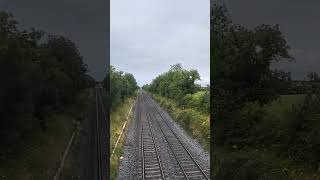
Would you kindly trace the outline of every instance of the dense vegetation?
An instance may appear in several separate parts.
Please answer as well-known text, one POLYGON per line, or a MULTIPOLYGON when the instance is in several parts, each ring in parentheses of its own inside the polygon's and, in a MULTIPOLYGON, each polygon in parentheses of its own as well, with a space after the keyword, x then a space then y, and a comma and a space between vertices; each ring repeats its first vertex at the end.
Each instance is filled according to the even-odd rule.
POLYGON ((110 152, 115 152, 112 155, 110 162, 110 179, 112 180, 117 178, 120 161, 120 158, 123 154, 123 148, 124 142, 126 138, 126 134, 131 122, 133 112, 130 113, 129 119, 116 147, 114 147, 121 133, 124 124, 127 120, 127 117, 131 107, 136 97, 137 90, 138 88, 136 80, 132 74, 116 70, 113 66, 110 66, 110 70, 103 82, 105 89, 110 91, 109 96, 111 106, 110 117, 110 129, 111 133, 110 142, 110 152), (107 88, 110 84, 110 89, 107 88))
POLYGON ((177 100, 177 101, 182 99, 186 94, 190 94, 194 93, 199 89, 199 85, 195 84, 195 81, 200 79, 200 77, 199 73, 195 70, 191 70, 189 71, 182 68, 181 64, 176 64, 171 67, 169 71, 165 73, 160 75, 152 81, 152 82, 149 87, 150 91, 164 96, 169 98, 173 98, 177 100))
POLYGON ((201 88, 200 85, 196 84, 196 80, 200 80, 200 76, 197 70, 187 70, 182 68, 181 64, 176 64, 171 67, 169 71, 160 75, 154 79, 150 85, 144 85, 143 88, 152 94, 162 107, 166 108, 174 119, 181 124, 183 128, 189 132, 203 144, 206 149, 209 149, 210 130, 209 121, 209 106, 210 96, 209 87, 201 88))
POLYGON ((63 111, 67 104, 71 104, 75 101, 76 97, 80 90, 88 87, 94 85, 94 81, 91 77, 87 75, 87 67, 83 62, 77 48, 74 43, 65 37, 53 35, 47 35, 46 33, 32 29, 28 31, 21 28, 15 20, 12 15, 5 12, 0 12, 0 79, 2 85, 0 89, 0 120, 1 124, 0 128, 1 156, 7 157, 7 152, 11 154, 19 149, 19 144, 22 143, 28 134, 37 129, 47 130, 47 120, 50 114, 63 111))
POLYGON ((150 85, 147 84, 142 87, 152 93, 160 95, 167 98, 172 99, 180 106, 185 107, 191 107, 196 108, 202 112, 209 113, 209 88, 201 88, 200 85, 195 83, 198 80, 200 80, 200 76, 197 70, 187 70, 182 68, 181 64, 178 64, 171 66, 168 72, 162 74, 155 78, 150 85))
POLYGON ((215 161, 213 169, 215 179, 301 179, 306 177, 319 178, 319 175, 313 176, 306 174, 310 171, 315 172, 319 168, 320 156, 319 152, 320 136, 318 129, 320 128, 320 98, 319 87, 316 83, 317 75, 311 72, 308 76, 310 81, 291 81, 290 73, 270 68, 271 64, 278 61, 289 61, 293 58, 288 54, 289 47, 283 35, 279 29, 279 25, 260 25, 253 29, 248 29, 240 25, 233 24, 224 6, 214 3, 211 14, 211 63, 212 75, 211 79, 212 89, 211 113, 213 132, 212 137, 213 149, 212 154, 215 161))
POLYGON ((110 82, 110 92, 111 110, 114 110, 119 104, 124 102, 125 98, 132 96, 134 93, 138 88, 137 83, 133 75, 129 73, 125 73, 121 71, 117 71, 113 66, 110 66, 110 72, 109 72, 104 80, 104 85, 105 89, 109 90, 108 86, 110 82))

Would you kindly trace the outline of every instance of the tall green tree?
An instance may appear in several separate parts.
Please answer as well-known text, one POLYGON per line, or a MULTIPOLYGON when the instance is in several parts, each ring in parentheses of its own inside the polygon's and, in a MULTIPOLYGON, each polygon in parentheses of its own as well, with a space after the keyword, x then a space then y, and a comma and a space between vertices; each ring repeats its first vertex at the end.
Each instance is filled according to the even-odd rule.
POLYGON ((108 83, 109 85, 108 80, 110 81, 110 95, 111 105, 111 109, 115 108, 119 103, 124 101, 125 98, 133 95, 135 90, 138 88, 137 83, 133 75, 129 73, 125 73, 121 71, 117 71, 114 66, 110 66, 110 72, 109 72, 104 80, 104 85, 107 90, 108 83))
POLYGON ((156 77, 148 87, 149 91, 165 96, 165 97, 174 99, 179 101, 180 102, 186 94, 192 94, 199 90, 200 86, 194 82, 198 80, 200 80, 200 76, 197 70, 186 70, 182 68, 181 64, 177 64, 172 66, 171 67, 168 72, 167 72, 156 77))
POLYGON ((19 142, 29 133, 38 128, 46 129, 46 116, 58 111, 62 111, 66 105, 73 103, 76 95, 79 91, 92 85, 92 78, 88 75, 86 66, 83 62, 77 48, 73 42, 66 38, 61 36, 49 36, 43 32, 34 29, 28 30, 20 30, 22 29, 12 15, 6 12, 0 12, 0 79, 1 83, 0 94, 0 139, 3 143, 0 146, 13 146, 12 141, 19 142))
POLYGON ((277 98, 279 94, 275 85, 278 82, 279 74, 274 72, 270 67, 272 63, 284 60, 291 60, 292 58, 288 53, 289 48, 283 35, 280 30, 279 25, 261 25, 252 29, 248 29, 240 25, 233 24, 224 6, 215 3, 212 9, 211 34, 211 51, 213 55, 211 58, 211 65, 213 69, 212 76, 212 111, 214 115, 213 119, 216 129, 216 138, 221 140, 216 142, 225 142, 233 128, 232 113, 240 109, 248 102, 257 102, 262 105, 271 101, 277 98))

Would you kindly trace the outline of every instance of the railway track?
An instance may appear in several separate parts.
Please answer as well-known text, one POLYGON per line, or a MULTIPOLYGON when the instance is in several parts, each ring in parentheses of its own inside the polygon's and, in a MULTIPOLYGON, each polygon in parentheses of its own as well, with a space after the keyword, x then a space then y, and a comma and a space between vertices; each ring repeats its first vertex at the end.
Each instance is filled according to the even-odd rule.
POLYGON ((107 158, 105 158, 107 148, 108 144, 104 142, 109 138, 107 117, 105 111, 103 102, 102 97, 100 93, 100 88, 98 85, 95 89, 95 94, 96 114, 96 148, 97 152, 96 153, 97 157, 96 175, 95 177, 99 180, 105 180, 108 178, 107 175, 107 158), (107 133, 105 133, 104 129, 107 129, 107 133))
POLYGON ((164 180, 166 179, 165 174, 163 170, 162 164, 159 156, 159 152, 155 138, 152 126, 150 122, 150 116, 148 112, 144 108, 144 107, 140 105, 145 101, 143 94, 140 93, 139 97, 139 101, 138 105, 139 111, 138 117, 140 122, 140 146, 141 156, 140 160, 141 172, 141 176, 140 176, 142 180, 151 179, 160 179, 164 180), (142 119, 141 113, 145 113, 146 114, 146 118, 142 119))
POLYGON ((159 128, 173 155, 177 162, 180 169, 180 173, 179 179, 198 180, 208 180, 210 179, 194 158, 192 154, 188 150, 184 144, 183 144, 178 136, 174 131, 168 122, 166 118, 151 99, 149 96, 145 96, 145 111, 149 113, 148 120, 153 119, 149 116, 153 115, 152 116, 159 128))

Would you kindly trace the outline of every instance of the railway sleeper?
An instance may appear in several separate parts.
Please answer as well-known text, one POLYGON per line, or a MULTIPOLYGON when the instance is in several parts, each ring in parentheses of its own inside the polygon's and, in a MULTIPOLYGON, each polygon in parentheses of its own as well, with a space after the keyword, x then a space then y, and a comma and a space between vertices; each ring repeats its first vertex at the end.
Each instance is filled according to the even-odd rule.
POLYGON ((159 167, 144 167, 146 168, 144 169, 149 171, 150 170, 159 169, 159 167))
POLYGON ((151 170, 145 171, 146 176, 148 174, 155 175, 160 174, 161 175, 160 169, 156 169, 158 170, 151 170))
POLYGON ((148 167, 159 167, 159 164, 145 164, 145 168, 148 167))
POLYGON ((156 163, 158 163, 158 159, 156 158, 150 158, 145 160, 145 164, 156 163))

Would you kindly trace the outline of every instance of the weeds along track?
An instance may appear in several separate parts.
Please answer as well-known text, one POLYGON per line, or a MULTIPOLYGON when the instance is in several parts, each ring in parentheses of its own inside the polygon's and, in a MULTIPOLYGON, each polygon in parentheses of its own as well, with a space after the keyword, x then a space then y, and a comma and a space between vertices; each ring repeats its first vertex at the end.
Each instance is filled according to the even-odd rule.
POLYGON ((143 105, 145 103, 145 99, 143 95, 143 94, 140 93, 139 98, 138 109, 138 117, 140 125, 140 153, 141 151, 139 165, 141 170, 140 174, 140 178, 143 180, 148 179, 162 179, 162 180, 166 179, 163 169, 161 161, 159 155, 159 151, 154 135, 152 126, 150 122, 149 123, 150 117, 150 116, 148 112, 143 105), (141 113, 145 113, 145 118, 142 118, 141 113))
MULTIPOLYGON (((149 113, 148 119, 154 119, 159 127, 160 131, 161 131, 163 136, 175 158, 180 168, 179 176, 178 179, 199 180, 209 180, 209 177, 196 161, 193 156, 188 150, 185 145, 181 142, 180 138, 174 131, 171 126, 173 126, 167 121, 169 121, 163 113, 156 104, 152 101, 151 97, 143 94, 145 105, 145 111, 149 113)), ((141 126, 144 127, 146 126, 141 126)))

